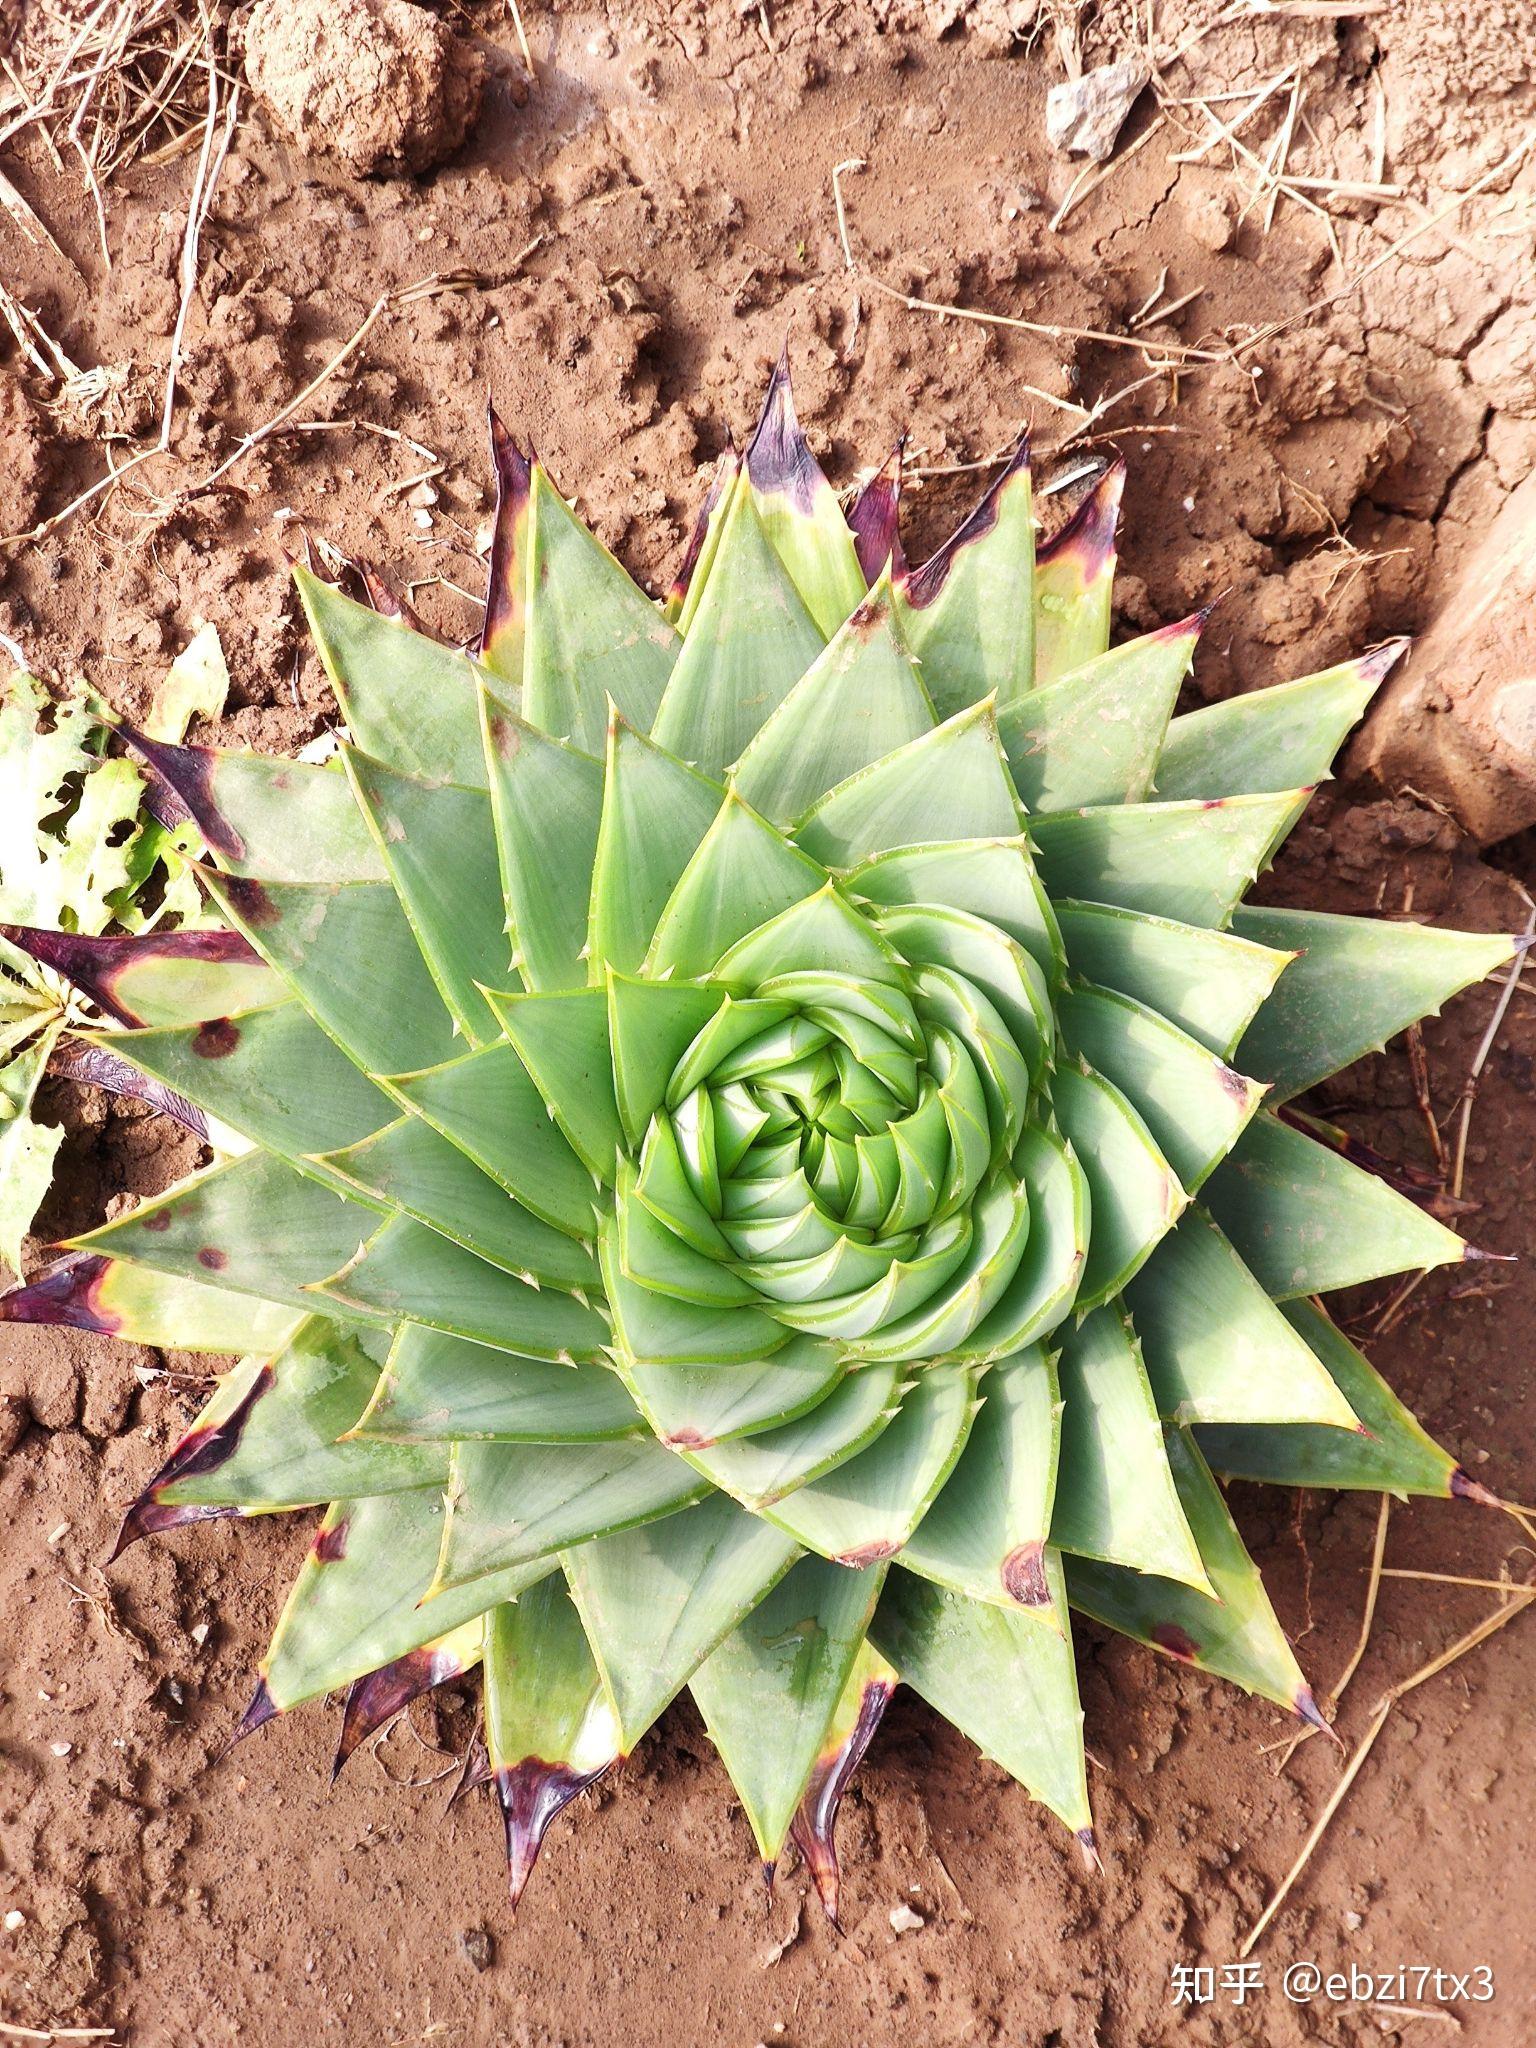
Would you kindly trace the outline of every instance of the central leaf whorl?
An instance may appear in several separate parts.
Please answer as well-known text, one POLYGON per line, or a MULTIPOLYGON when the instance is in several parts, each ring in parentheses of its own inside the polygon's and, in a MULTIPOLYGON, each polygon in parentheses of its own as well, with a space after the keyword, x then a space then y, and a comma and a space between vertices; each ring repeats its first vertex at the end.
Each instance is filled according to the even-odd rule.
POLYGON ((629 1229, 632 1278, 681 1300, 750 1302, 784 1325, 879 1357, 916 1360, 938 1357, 966 1343, 1002 1294, 1027 1249, 1030 1204, 1016 1158, 1035 1100, 1035 1077, 1009 1023, 986 991, 956 968, 907 960, 873 922, 860 920, 880 962, 874 975, 867 955, 854 973, 817 959, 757 978, 747 977, 750 946, 734 948, 710 979, 722 1001, 677 1062, 641 1145, 631 1189, 644 1217, 629 1229), (650 1241, 636 1259, 636 1231, 650 1241))

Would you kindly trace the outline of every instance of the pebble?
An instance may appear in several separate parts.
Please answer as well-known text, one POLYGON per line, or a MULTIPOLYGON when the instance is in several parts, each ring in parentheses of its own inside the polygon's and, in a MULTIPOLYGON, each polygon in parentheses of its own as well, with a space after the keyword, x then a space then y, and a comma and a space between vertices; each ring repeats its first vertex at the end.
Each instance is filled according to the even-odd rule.
POLYGON ((908 1905, 904 1903, 890 1909, 889 1920, 892 1930, 899 1934, 921 1930, 926 1926, 925 1918, 908 1905))
POLYGON ((490 1967, 494 1959, 495 1950, 493 1938, 484 1927, 472 1927, 460 1931, 458 1943, 463 1958, 477 1973, 482 1972, 490 1967))

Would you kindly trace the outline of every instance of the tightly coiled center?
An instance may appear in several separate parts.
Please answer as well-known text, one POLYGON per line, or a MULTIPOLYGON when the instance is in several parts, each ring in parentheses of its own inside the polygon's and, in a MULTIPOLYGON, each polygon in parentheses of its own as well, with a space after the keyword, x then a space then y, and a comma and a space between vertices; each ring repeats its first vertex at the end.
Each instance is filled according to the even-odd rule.
POLYGON ((1033 1031, 1033 1070, 1000 1007, 978 983, 951 966, 912 963, 893 954, 886 978, 854 977, 820 967, 773 975, 745 993, 733 986, 675 1067, 642 1146, 634 1191, 645 1219, 629 1231, 630 1273, 642 1283, 685 1299, 752 1302, 787 1327, 854 1346, 864 1355, 918 1360, 949 1352, 976 1329, 1012 1278, 1028 1243, 1029 1201, 1019 1157, 1045 1047, 1033 1031))

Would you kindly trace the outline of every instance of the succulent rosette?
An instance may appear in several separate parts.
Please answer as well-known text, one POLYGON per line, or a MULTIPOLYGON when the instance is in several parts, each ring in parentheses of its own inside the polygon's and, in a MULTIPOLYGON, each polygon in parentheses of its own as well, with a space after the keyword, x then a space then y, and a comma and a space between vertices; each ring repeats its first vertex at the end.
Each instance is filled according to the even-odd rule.
POLYGON ((301 593, 347 727, 339 763, 319 765, 130 738, 171 816, 191 816, 207 850, 200 881, 226 928, 130 940, 9 932, 96 1001, 112 1054, 198 1107, 225 1156, 86 1238, 0 1304, 0 1314, 244 1358, 127 1516, 122 1540, 207 1518, 324 1507, 241 1727, 346 1687, 341 1757, 417 1691, 482 1665, 486 1761, 505 1814, 515 1896, 553 1812, 631 1750, 675 1695, 691 1690, 770 1865, 792 1832, 835 1911, 835 1805, 898 1680, 912 1686, 1092 1845, 1069 1609, 1320 1720, 1212 1472, 1287 1484, 1479 1495, 1313 1298, 1333 1288, 1466 1257, 1462 1241, 1291 1099, 1513 955, 1514 940, 1243 904, 1398 650, 1175 717, 1202 616, 1108 647, 1120 469, 1110 468, 1041 550, 1022 448, 951 541, 915 570, 903 558, 892 465, 844 512, 799 430, 782 366, 745 457, 723 459, 681 577, 663 605, 644 595, 493 418, 499 502, 479 659, 432 641, 377 588, 372 609, 300 571, 301 593))

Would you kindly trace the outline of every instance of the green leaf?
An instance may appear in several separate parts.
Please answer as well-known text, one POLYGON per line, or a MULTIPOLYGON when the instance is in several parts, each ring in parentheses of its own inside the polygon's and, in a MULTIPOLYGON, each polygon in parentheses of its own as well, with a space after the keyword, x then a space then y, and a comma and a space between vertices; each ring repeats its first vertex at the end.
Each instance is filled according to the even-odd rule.
POLYGON ((1163 1433, 1135 1334, 1123 1312, 1113 1305, 1094 1310, 1068 1337, 1058 1362, 1063 1409, 1058 1482, 1052 1515, 1051 1540, 1059 1549, 1205 1588, 1206 1575, 1171 1476, 1163 1433))
POLYGON ((441 1488, 433 1487, 336 1503, 328 1510, 315 1543, 288 1596, 261 1669, 272 1703, 281 1710, 339 1688, 476 1617, 498 1601, 513 1598, 549 1573, 553 1563, 544 1560, 483 1579, 470 1588, 445 1592, 423 1605, 436 1566, 445 1512, 441 1488))
POLYGON ((898 984, 902 976, 894 952, 829 881, 817 892, 772 917, 725 950, 713 970, 719 979, 752 987, 778 974, 825 971, 854 978, 898 984))
POLYGON ((225 1376, 144 1498, 158 1506, 232 1505, 252 1513, 324 1503, 335 1498, 389 1493, 445 1483, 449 1472, 446 1449, 338 1440, 352 1430, 375 1390, 384 1343, 379 1334, 348 1331, 323 1318, 308 1318, 273 1360, 251 1357, 225 1376))
POLYGON ((1127 996, 1086 985, 1070 990, 1058 1003, 1057 1014, 1066 1045, 1121 1091, 1137 1110, 1186 1189, 1193 1192, 1229 1152, 1263 1099, 1264 1088, 1229 1067, 1155 1011, 1127 996))
POLYGON ((741 459, 734 447, 728 447, 719 456, 699 509, 684 557, 663 605, 663 613, 686 635, 719 546, 719 540, 735 497, 735 486, 742 467, 741 459))
POLYGON ((250 1297, 99 1254, 74 1254, 53 1262, 26 1285, 0 1295, 0 1322, 60 1325, 116 1336, 131 1342, 188 1352, 226 1354, 248 1349, 267 1351, 279 1348, 296 1327, 302 1312, 291 1304, 250 1297))
POLYGON ((975 1375, 962 1368, 935 1364, 920 1372, 897 1414, 870 1447, 765 1509, 766 1514, 804 1547, 845 1566, 860 1567, 886 1560, 899 1552, 948 1481, 965 1446, 975 1413, 975 1375))
POLYGON ((350 747, 341 753, 359 804, 367 817, 406 918, 442 999, 472 1044, 481 1046, 498 1036, 493 1016, 481 989, 505 982, 512 961, 491 805, 481 788, 461 788, 400 776, 350 747))
POLYGON ((697 977, 711 973, 727 948, 783 910, 808 897, 826 885, 826 872, 732 791, 728 791, 713 822, 684 869, 657 922, 645 967, 649 977, 697 977))
POLYGON ((485 1685, 485 1738, 493 1773, 500 1773, 532 1759, 585 1776, 614 1762, 621 1753, 618 1726, 565 1581, 557 1571, 546 1576, 514 1600, 501 1601, 488 1613, 484 1657, 485 1685))
POLYGON ((1076 898, 1119 906, 1195 925, 1224 927, 1237 903, 1302 813, 1311 791, 1293 790, 1277 795, 1240 796, 1197 803, 1158 803, 1089 809, 1034 820, 1031 828, 1043 877, 1053 899, 1076 898))
POLYGON ((799 682, 758 731, 738 763, 733 781, 744 797, 775 824, 787 826, 836 785, 935 727, 932 703, 894 625, 888 581, 882 583, 853 612, 799 682))
POLYGON ((322 765, 259 754, 148 742, 141 734, 132 742, 186 806, 210 853, 224 873, 292 883, 387 881, 389 873, 338 761, 322 765))
POLYGON ((318 649, 355 745, 398 773, 470 787, 485 787, 485 766, 480 736, 476 684, 484 672, 460 653, 367 606, 354 602, 298 565, 292 572, 318 649))
MULTIPOLYGON (((1239 936, 1118 907, 1065 900, 1054 905, 1073 972, 1150 1007, 1222 1058, 1230 1060, 1243 1034, 1289 964, 1292 954, 1239 936)), ((1241 1071, 1268 1077, 1247 1062, 1246 1048, 1238 1063, 1241 1071)), ((1239 908, 1233 921, 1240 932, 1249 911, 1239 908)))
POLYGON ((626 1750, 634 1745, 718 1645, 752 1611, 799 1555, 793 1542, 770 1524, 743 1511, 725 1496, 714 1493, 690 1511, 582 1544, 563 1555, 567 1579, 617 1717, 626 1750))
POLYGON ((0 1068, 0 1258, 19 1275, 22 1269, 22 1243, 51 1182, 54 1161, 63 1136, 63 1128, 39 1124, 32 1115, 36 1092, 63 1026, 61 1019, 45 1027, 33 1041, 0 1068))
POLYGON ((1021 799, 1033 814, 1047 814, 1080 806, 1143 802, 1148 796, 1173 705, 1190 666, 1204 615, 1131 640, 999 709, 999 731, 1021 799))
POLYGON ((943 718, 992 695, 1004 706, 1029 691, 1033 677, 1036 610, 1033 600, 1035 538, 1027 443, 1021 442, 1009 462, 956 533, 927 562, 902 580, 897 599, 898 620, 943 718))
POLYGON ((589 971, 595 982, 604 963, 626 974, 638 969, 650 948, 663 910, 719 810, 723 796, 721 786, 663 751, 618 719, 610 725, 601 817, 593 872, 589 927, 589 971))
POLYGON ((870 1629, 871 1640, 911 1688, 1019 1781, 1074 1832, 1091 1842, 1081 1711, 1058 1560, 1047 1553, 1048 1581, 1062 1621, 1060 1634, 1021 1613, 969 1598, 897 1568, 892 1571, 870 1629))
POLYGON ((578 1238, 592 1239, 596 1228, 595 1188, 592 1175, 548 1113, 545 1102, 514 1046, 498 1045, 398 1079, 390 1089, 402 1102, 450 1140, 534 1214, 578 1238))
POLYGON ((267 1007, 217 1016, 196 1024, 146 1030, 81 1033, 88 1043, 132 1062, 242 1136, 298 1165, 311 1153, 333 1151, 373 1134, 395 1118, 395 1104, 342 1052, 297 1000, 290 998, 267 1007))
POLYGON ((709 1484, 670 1451, 652 1441, 628 1439, 594 1444, 461 1443, 454 1445, 442 1555, 431 1595, 528 1563, 587 1539, 667 1516, 705 1495, 709 1484))
POLYGON ((886 909, 879 918, 880 931, 914 967, 949 968, 984 993, 999 1014, 1014 1045, 1038 1083, 1054 1057, 1054 1029, 1050 993, 1044 973, 1030 953, 1019 942, 984 919, 965 911, 918 904, 886 909))
MULTIPOLYGON (((0 927, 0 961, 30 984, 32 961, 67 979, 106 1015, 127 1026, 174 1026, 217 1018, 290 999, 288 984, 236 933, 221 929, 101 937, 10 925, 0 927)), ((39 1002, 44 1012, 58 1008, 56 998, 37 987, 39 1002)))
POLYGON ((754 1435, 703 1445, 680 1443, 675 1447, 716 1486, 758 1514, 852 1459, 875 1442, 897 1414, 900 1395, 899 1370, 896 1366, 861 1367, 841 1378, 827 1398, 796 1419, 754 1435))
POLYGON ((1462 1240, 1385 1183, 1265 1112, 1256 1118, 1203 1191, 1207 1207, 1268 1295, 1282 1299, 1340 1288, 1392 1273, 1458 1262, 1466 1255, 1462 1240))
POLYGON ((549 1822, 579 1791, 603 1775, 621 1756, 619 1728, 563 1577, 553 1573, 516 1600, 500 1603, 487 1615, 484 1656, 484 1725, 489 1766, 504 1816, 512 1902, 515 1907, 533 1867, 549 1822))
POLYGON ((1189 1210, 1128 1287, 1127 1296, 1161 1415, 1175 1423, 1230 1423, 1327 1426, 1352 1433, 1358 1419, 1304 1342, 1298 1337, 1207 1214, 1197 1206, 1189 1210))
POLYGON ((962 840, 1017 837, 1023 819, 1001 747, 992 701, 988 698, 852 776, 820 798, 797 828, 797 844, 828 867, 855 868, 883 852, 962 840))
POLYGON ((1173 720, 1157 773, 1157 787, 1166 798, 1211 798, 1249 792, 1287 791, 1326 778, 1335 753, 1407 643, 1399 639, 1370 654, 1300 681, 1240 695, 1173 720))
POLYGON ((542 994, 491 995, 492 1005, 556 1124, 592 1174, 611 1186, 624 1138, 615 1097, 606 992, 600 988, 542 994))
POLYGON ((603 1365, 573 1366, 520 1357, 408 1322, 400 1326, 368 1409, 355 1426, 360 1439, 431 1443, 475 1439, 552 1443, 606 1440, 637 1433, 642 1419, 619 1379, 603 1365))
POLYGON ((556 1360, 590 1360, 606 1346, 610 1334, 602 1316, 573 1297, 537 1287, 492 1266, 451 1241, 411 1221, 397 1218, 387 1221, 322 1283, 311 1283, 315 1296, 376 1321, 412 1320, 524 1355, 556 1360))
POLYGON ((1465 1487, 1465 1478, 1449 1454, 1434 1442, 1368 1361, 1315 1304, 1300 1300, 1283 1305, 1282 1315, 1328 1373, 1362 1428, 1352 1432, 1306 1424, 1284 1429, 1223 1425, 1199 1429, 1200 1447, 1218 1471, 1230 1476, 1289 1486, 1358 1489, 1446 1497, 1465 1487))
POLYGON ((638 1151, 653 1115, 662 1107, 670 1079, 687 1049, 728 998, 716 986, 675 981, 653 983, 610 971, 608 982, 609 1027, 616 1106, 630 1150, 638 1151))
POLYGON ((820 653, 824 639, 766 533, 745 474, 736 484, 716 551, 656 717, 653 735, 660 747, 718 777, 741 756, 751 739, 820 653))
POLYGON ((1035 647, 1033 680, 1036 688, 1046 686, 1105 652, 1109 641, 1112 589, 1117 560, 1116 531, 1125 478, 1125 464, 1117 461, 1100 477, 1064 527, 1039 550, 1034 576, 1035 647))
POLYGON ((1014 1170, 1021 1175, 1028 1200, 1028 1236, 1020 1262, 1000 1299, 962 1345, 963 1356, 986 1360, 1004 1358, 1056 1330, 1076 1302, 1090 1242, 1089 1183, 1077 1159, 1053 1132, 1025 1130, 1014 1156, 1014 1170))
POLYGON ((413 1218, 504 1271, 546 1286, 577 1292, 598 1286, 598 1268, 593 1250, 523 1208, 458 1149, 418 1116, 406 1116, 355 1146, 325 1155, 319 1164, 362 1196, 413 1218))
POLYGON ((771 377, 761 418, 746 451, 743 466, 765 534, 792 577, 810 613, 824 636, 832 635, 863 598, 865 586, 852 535, 831 486, 812 453, 801 428, 793 401, 786 352, 771 377))
MULTIPOLYGON (((522 720, 482 688, 480 702, 505 909, 516 943, 518 968, 527 987, 541 991, 586 985, 589 907, 603 798, 604 769, 600 761, 546 735, 522 720)), ((505 973, 504 962, 488 980, 499 984, 505 973)))
POLYGON ((1041 885, 1025 838, 1011 840, 958 842, 928 847, 900 848, 875 857, 846 876, 846 887, 857 898, 888 907, 919 903, 941 905, 973 915, 995 926, 1025 949, 1053 983, 1062 971, 1064 956, 1054 911, 1041 885))
POLYGON ((534 462, 522 548, 526 555, 527 594, 523 651, 523 713, 529 723, 594 755, 603 748, 610 700, 623 717, 642 730, 651 728, 681 646, 677 633, 614 558, 574 514, 538 462, 534 462))
POLYGON ((212 623, 201 623, 159 683, 154 687, 145 732, 154 740, 181 742, 193 718, 217 719, 224 710, 230 680, 217 629, 212 623))
POLYGON ((102 758, 104 731, 99 718, 83 698, 68 695, 55 705, 30 675, 12 673, 0 702, 0 755, 6 770, 6 801, 0 805, 0 917, 12 923, 99 933, 112 917, 110 899, 129 879, 128 858, 143 791, 142 778, 129 761, 102 758))
POLYGON ((1045 1562, 1060 1443, 1060 1398, 1054 1363, 1039 1346, 995 1364, 981 1379, 979 1410, 957 1464, 901 1549, 902 1566, 968 1597, 1020 1609, 1059 1628, 1060 1620, 1050 1595, 1045 1562))
POLYGON ((725 1439, 752 1435, 794 1420, 817 1408, 840 1382, 849 1365, 834 1346, 798 1335, 767 1359, 722 1370, 717 1367, 625 1362, 621 1369, 653 1431, 674 1449, 703 1448, 725 1439))
POLYGON ((373 1075, 409 1072, 440 1062, 454 1051, 452 1022, 392 887, 386 883, 294 885, 218 876, 205 869, 202 878, 222 913, 283 976, 310 1014, 357 1064, 373 1075))
POLYGON ((1067 1588, 1073 1606, 1120 1632, 1315 1720, 1318 1716, 1302 1674, 1223 1499, 1202 1457, 1186 1433, 1171 1429, 1166 1434, 1167 1454, 1187 1521, 1198 1542, 1211 1593, 1172 1581, 1074 1558, 1067 1559, 1067 1588))
POLYGON ((193 1175, 121 1217, 71 1242, 71 1249, 128 1259, 163 1273, 311 1310, 322 1307, 304 1291, 345 1265, 380 1224, 377 1211, 349 1199, 268 1154, 257 1151, 193 1175))
POLYGON ((763 1859, 772 1864, 779 1855, 869 1623, 884 1574, 879 1570, 855 1572, 808 1557, 791 1568, 696 1671, 689 1687, 741 1799, 763 1859))
POLYGON ((655 1293, 630 1281, 623 1271, 614 1230, 608 1230, 600 1244, 605 1289, 614 1318, 616 1339, 626 1367, 633 1362, 719 1366, 762 1362, 789 1341, 789 1331, 771 1317, 753 1309, 695 1305, 655 1293))
POLYGON ((969 1340, 1004 1294, 1023 1257, 1030 1226, 1027 1190, 1008 1176, 997 1176, 972 1205, 970 1242, 962 1261, 936 1283, 928 1301, 895 1320, 883 1323, 873 1334, 856 1337, 860 1355, 908 1361, 967 1355, 969 1340))
POLYGON ((1185 1208, 1188 1197, 1140 1116, 1113 1085, 1096 1073, 1063 1062, 1052 1079, 1052 1098, 1057 1117, 1090 1190, 1091 1233, 1077 1303, 1085 1309, 1117 1293, 1142 1266, 1185 1208))
POLYGON ((1298 955, 1247 1031, 1237 1055, 1245 1070, 1273 1083, 1273 1101, 1284 1101, 1376 1049, 1409 1024, 1438 1011, 1451 996, 1516 957, 1520 942, 1507 936, 1451 932, 1404 922, 1243 905, 1234 915, 1234 929, 1245 937, 1298 955))

